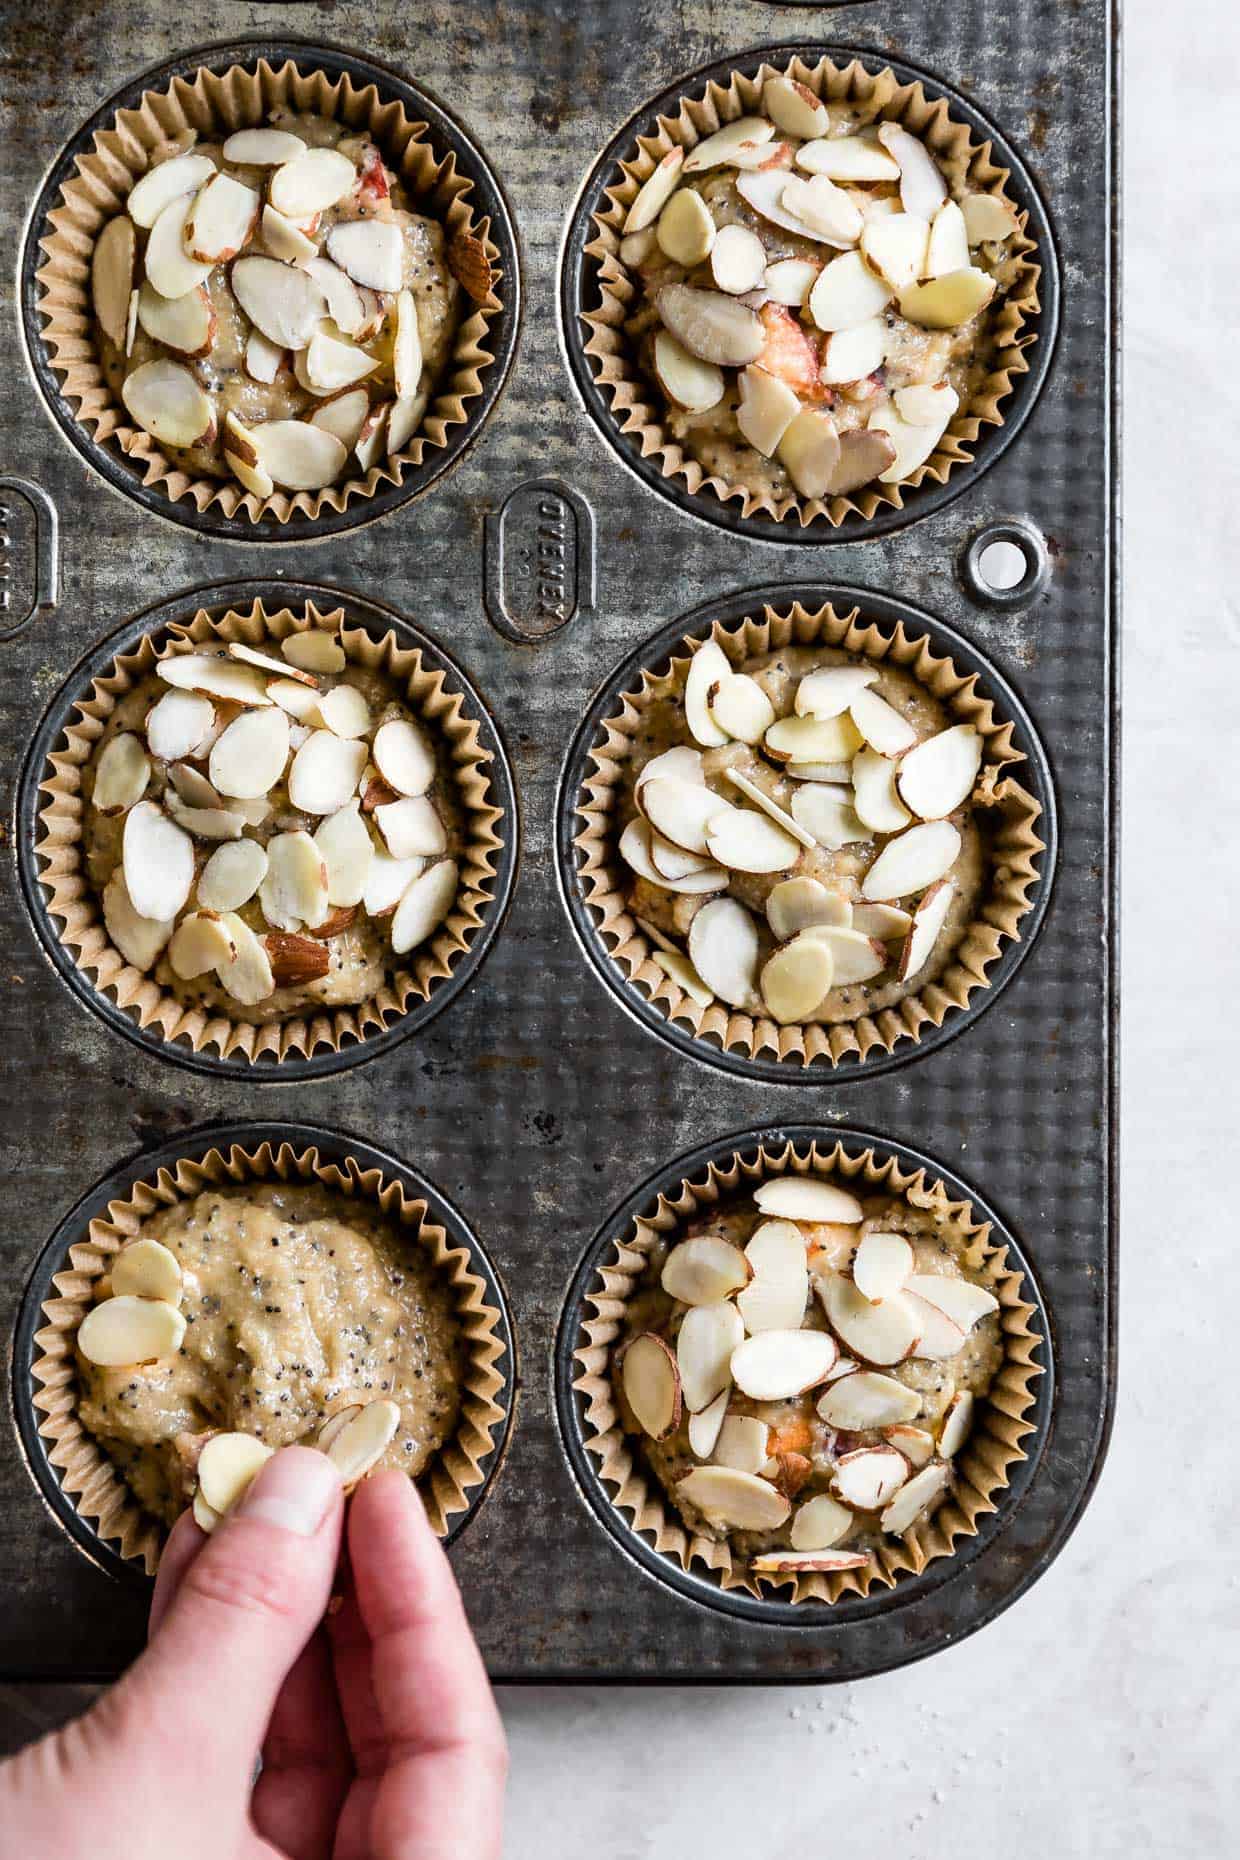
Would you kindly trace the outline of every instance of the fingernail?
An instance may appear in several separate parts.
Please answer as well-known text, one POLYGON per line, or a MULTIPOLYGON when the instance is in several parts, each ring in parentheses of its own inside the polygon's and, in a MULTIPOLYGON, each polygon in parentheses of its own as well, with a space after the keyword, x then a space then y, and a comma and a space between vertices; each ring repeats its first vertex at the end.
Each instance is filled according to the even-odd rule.
POLYGON ((326 1455, 309 1448, 291 1447, 278 1452, 264 1467, 247 1492, 234 1514, 262 1522, 297 1535, 311 1537, 317 1532, 341 1488, 338 1472, 326 1455))

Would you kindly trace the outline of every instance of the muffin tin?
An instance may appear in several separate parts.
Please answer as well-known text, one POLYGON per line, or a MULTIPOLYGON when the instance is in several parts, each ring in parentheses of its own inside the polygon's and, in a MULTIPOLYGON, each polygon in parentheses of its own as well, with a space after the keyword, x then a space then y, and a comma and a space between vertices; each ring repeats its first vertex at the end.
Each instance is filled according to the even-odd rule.
MULTIPOLYGON (((648 18, 639 61, 622 0, 575 12, 517 0, 517 16, 461 11, 434 35, 411 13, 386 19, 376 67, 374 8, 342 0, 324 56, 449 103, 512 205, 511 343, 522 299, 521 358, 503 402, 429 492, 380 523, 323 526, 312 558, 288 526, 269 536, 263 576, 284 601, 322 582, 425 631, 459 665, 507 740, 524 836, 511 910, 486 962, 436 1017, 365 1064, 323 1077, 190 1069, 87 1011, 29 923, 28 809, 18 778, 48 708, 77 665, 164 608, 220 599, 247 563, 205 524, 161 521, 136 497, 118 497, 62 436, 43 373, 6 375, 0 561, 6 614, 29 622, 0 642, 4 768, 12 794, 1 902, 0 1083, 10 1113, 0 1205, 0 1325, 10 1342, 9 1402, 0 1430, 1 1672, 14 1676, 105 1678, 128 1662, 143 1638, 144 1585, 115 1579, 48 1474, 28 1408, 29 1325, 17 1321, 83 1216, 82 1198, 230 1125, 313 1123, 352 1149, 371 1144, 455 1203, 512 1298, 512 1433, 452 1555, 491 1673, 506 1680, 833 1680, 874 1673, 952 1644, 1011 1604, 1051 1562, 1089 1498, 1109 1430, 1114 1363, 1114 933, 1115 772, 1113 24, 1104 0, 1059 8, 869 4, 817 15, 738 0, 648 18), (901 1061, 776 1082, 698 1063, 654 1040, 599 983, 564 920, 554 801, 571 746, 612 667, 652 652, 675 616, 746 611, 758 595, 802 589, 911 607, 957 634, 1009 687, 1046 753, 1037 771, 1059 813, 1059 854, 1007 985, 951 1041, 901 1061), (1038 224, 1046 270, 1071 280, 1017 390, 1025 425, 1009 416, 980 468, 952 473, 949 498, 910 499, 897 532, 878 522, 805 539, 740 535, 652 490, 601 439, 571 361, 577 333, 556 312, 570 295, 577 194, 624 125, 695 82, 691 68, 785 59, 799 47, 761 43, 782 32, 812 51, 914 67, 1001 133, 1038 224), (959 1554, 863 1603, 770 1619, 722 1605, 703 1571, 681 1585, 608 1509, 580 1456, 562 1362, 592 1257, 671 1169, 772 1128, 801 1142, 817 1132, 913 1154, 981 1199, 1034 1275, 1047 1321, 1036 1438, 999 1510, 959 1554), (1017 541, 1029 572, 997 595, 984 578, 992 539, 1017 541), (47 498, 60 529, 61 594, 49 598, 47 498)), ((0 126, 12 183, 0 205, 0 243, 16 260, 55 165, 108 97, 152 81, 86 20, 51 43, 8 2, 24 87, 0 126)), ((195 50, 166 11, 152 24, 145 55, 175 69, 251 53, 313 62, 312 47, 269 39, 195 50)), ((212 21, 220 35, 246 32, 251 10, 223 0, 212 21)), ((30 297, 4 323, 15 348, 30 297)))

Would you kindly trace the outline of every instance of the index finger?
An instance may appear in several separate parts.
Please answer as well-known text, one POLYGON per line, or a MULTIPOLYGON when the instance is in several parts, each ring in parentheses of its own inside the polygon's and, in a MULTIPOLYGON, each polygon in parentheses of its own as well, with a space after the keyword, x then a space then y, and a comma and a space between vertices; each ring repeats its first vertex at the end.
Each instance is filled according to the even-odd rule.
POLYGON ((374 1696, 387 1749, 387 1767, 371 1831, 377 1853, 454 1853, 482 1857, 498 1853, 506 1759, 504 1733, 489 1682, 446 1557, 431 1528, 414 1484, 401 1472, 383 1472, 364 1482, 351 1500, 348 1519, 349 1554, 358 1609, 371 1642, 374 1696))

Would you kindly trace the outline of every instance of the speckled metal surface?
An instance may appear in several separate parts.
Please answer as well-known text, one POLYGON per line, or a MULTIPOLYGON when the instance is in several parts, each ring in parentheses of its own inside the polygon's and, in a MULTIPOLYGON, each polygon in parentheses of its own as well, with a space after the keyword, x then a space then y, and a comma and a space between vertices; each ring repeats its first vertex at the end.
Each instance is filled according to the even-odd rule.
MULTIPOLYGON (((61 597, 0 646, 3 778, 10 793, 35 724, 70 665, 131 613, 197 583, 258 573, 342 584, 385 600, 444 642, 496 712, 512 750, 526 830, 516 900, 482 975, 430 1028, 351 1074, 299 1086, 200 1078, 135 1049, 86 1013, 42 957, 23 916, 11 846, 0 883, 0 1085, 6 1106, 0 1187, 0 1325, 8 1339, 24 1281, 49 1233, 86 1188, 128 1156, 211 1119, 294 1117, 346 1128, 409 1160, 445 1190, 485 1241, 511 1295, 525 1386, 506 1464, 453 1555, 491 1671, 504 1678, 846 1679, 947 1646, 1007 1605, 1051 1559, 1087 1497, 1106 1434, 1113 1363, 1112 1159, 1113 799, 1111 26, 1107 0, 885 0, 821 10, 736 0, 580 5, 574 0, 442 0, 405 10, 343 1, 278 9, 279 26, 392 65, 442 98, 476 136, 501 176, 518 221, 526 298, 521 346, 507 397, 459 468, 417 503, 349 536, 255 552, 178 529, 108 489, 64 442, 17 361, 5 376, 0 468, 45 486, 60 513, 61 597), (1039 942, 1000 1000, 955 1042, 887 1076, 784 1087, 741 1081, 673 1054, 626 1017, 589 972, 562 916, 552 869, 554 781, 578 718, 613 665, 665 622, 710 598, 772 581, 869 584, 928 608, 982 648, 1013 683, 1046 744, 1058 792, 1063 845, 1055 892, 1039 942), (874 541, 772 548, 685 518, 634 479, 600 440, 568 382, 555 320, 558 253, 575 191, 617 126, 681 72, 734 51, 812 34, 924 65, 1002 123, 1044 193, 1058 244, 1064 286, 1060 343, 1046 390, 1019 440, 969 492, 921 523, 874 541), (976 1184, 1021 1242, 1041 1282, 1053 1331, 1058 1384, 1045 1452, 1031 1489, 957 1581, 864 1620, 793 1629, 737 1621, 667 1590, 624 1557, 588 1511, 564 1456, 553 1415, 552 1344, 573 1269, 601 1218, 671 1156, 727 1131, 774 1123, 854 1125, 909 1142, 976 1184), (598 599, 534 646, 500 635, 483 611, 483 521, 523 480, 559 479, 594 507, 598 599), (996 608, 965 597, 956 561, 980 524, 1025 517, 1048 539, 1049 585, 1025 608, 996 608)), ((144 67, 193 49, 184 14, 170 5, 49 0, 34 17, 7 0, 0 64, 2 161, 0 323, 16 359, 15 265, 26 213, 60 147, 104 98, 144 67)), ((0 1670, 37 1677, 108 1676, 141 1642, 145 1606, 86 1560, 42 1504, 7 1414, 0 1418, 0 1670)), ((272 33, 274 9, 220 0, 194 22, 214 40, 272 33)), ((14 612, 37 551, 29 517, 13 505, 9 558, 14 612)))

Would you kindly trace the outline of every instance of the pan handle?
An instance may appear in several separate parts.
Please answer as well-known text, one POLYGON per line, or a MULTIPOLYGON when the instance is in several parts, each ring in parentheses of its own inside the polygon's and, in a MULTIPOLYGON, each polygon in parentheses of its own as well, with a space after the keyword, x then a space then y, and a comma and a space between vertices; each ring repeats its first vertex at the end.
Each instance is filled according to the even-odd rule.
POLYGON ((55 506, 47 492, 37 483, 20 476, 0 474, 0 644, 13 639, 38 613, 56 608, 58 599, 59 579, 58 517, 55 506), (29 600, 16 618, 12 617, 13 591, 13 549, 10 522, 13 513, 11 501, 15 496, 29 507, 32 536, 29 600))

